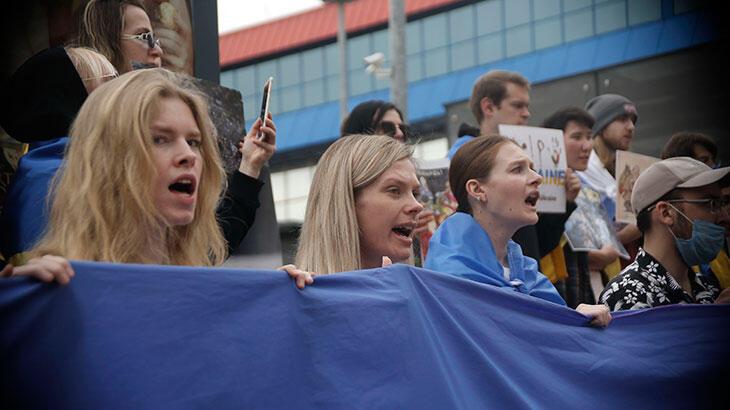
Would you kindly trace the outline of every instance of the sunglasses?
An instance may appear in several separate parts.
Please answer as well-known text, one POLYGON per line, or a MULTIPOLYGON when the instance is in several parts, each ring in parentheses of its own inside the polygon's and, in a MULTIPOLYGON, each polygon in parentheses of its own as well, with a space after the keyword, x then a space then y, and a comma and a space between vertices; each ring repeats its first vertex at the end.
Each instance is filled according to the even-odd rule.
POLYGON ((377 127, 385 134, 393 138, 394 138, 397 132, 397 129, 400 129, 404 136, 404 140, 408 140, 411 135, 410 127, 406 124, 397 124, 391 121, 381 121, 377 127))
POLYGON ((159 47, 161 48, 160 44, 160 40, 151 32, 147 32, 136 35, 132 35, 124 34, 120 37, 123 39, 132 40, 136 40, 146 42, 147 46, 151 49, 155 47, 159 47))

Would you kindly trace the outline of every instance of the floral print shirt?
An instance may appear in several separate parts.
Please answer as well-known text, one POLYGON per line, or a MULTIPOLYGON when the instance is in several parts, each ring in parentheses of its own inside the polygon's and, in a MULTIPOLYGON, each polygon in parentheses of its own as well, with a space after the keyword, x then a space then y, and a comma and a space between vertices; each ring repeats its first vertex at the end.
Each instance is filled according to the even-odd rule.
POLYGON ((692 291, 691 295, 686 292, 666 270, 663 266, 640 247, 634 262, 625 268, 619 275, 609 282, 599 297, 600 302, 608 306, 611 311, 634 310, 673 304, 713 304, 720 292, 719 285, 714 277, 695 273, 690 269, 688 273, 692 291))

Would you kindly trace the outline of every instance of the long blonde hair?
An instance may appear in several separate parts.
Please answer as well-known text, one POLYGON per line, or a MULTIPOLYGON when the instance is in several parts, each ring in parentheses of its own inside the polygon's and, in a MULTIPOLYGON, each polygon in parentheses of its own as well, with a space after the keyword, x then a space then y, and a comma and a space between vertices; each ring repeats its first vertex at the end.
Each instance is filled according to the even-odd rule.
POLYGON ((357 193, 372 183, 392 165, 399 160, 411 158, 413 148, 390 137, 382 135, 362 135, 357 134, 341 138, 333 143, 326 151, 320 159, 310 188, 304 222, 302 228, 295 262, 298 268, 324 274, 362 269, 359 231, 359 226, 356 215, 355 198, 357 193))
POLYGON ((185 265, 209 265, 223 263, 226 255, 225 242, 216 220, 216 209, 225 181, 212 124, 204 100, 188 87, 184 77, 162 69, 148 69, 128 73, 99 87, 85 102, 71 128, 70 141, 62 167, 54 182, 53 200, 47 231, 32 254, 56 254, 72 259, 130 263, 163 263, 185 265), (169 226, 154 205, 152 183, 156 170, 153 160, 150 124, 157 114, 161 99, 178 98, 189 107, 201 132, 202 144, 200 150, 203 164, 194 219, 190 224, 183 226, 169 226))
POLYGON ((118 75, 118 71, 104 55, 92 49, 85 47, 76 47, 66 46, 64 48, 68 56, 78 73, 87 90, 94 89, 104 82, 118 75))

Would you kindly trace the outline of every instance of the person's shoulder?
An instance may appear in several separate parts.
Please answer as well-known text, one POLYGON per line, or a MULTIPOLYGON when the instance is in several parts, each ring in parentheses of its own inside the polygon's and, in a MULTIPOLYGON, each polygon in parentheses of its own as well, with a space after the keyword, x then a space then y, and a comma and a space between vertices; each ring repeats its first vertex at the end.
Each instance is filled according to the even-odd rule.
POLYGON ((473 137, 475 136, 465 135, 458 138, 453 145, 449 150, 447 156, 450 159, 454 158, 453 157, 459 149, 459 148, 476 137, 473 137))

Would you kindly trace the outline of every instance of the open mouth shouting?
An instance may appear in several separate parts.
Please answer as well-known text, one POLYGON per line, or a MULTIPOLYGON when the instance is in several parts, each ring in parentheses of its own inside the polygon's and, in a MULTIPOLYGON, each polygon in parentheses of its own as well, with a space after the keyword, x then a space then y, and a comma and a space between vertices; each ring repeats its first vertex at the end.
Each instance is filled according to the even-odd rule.
POLYGON ((196 192, 197 182, 195 177, 191 175, 184 175, 177 178, 173 183, 168 186, 168 188, 171 192, 179 194, 185 194, 191 196, 196 192))
POLYGON ((527 197, 525 200, 525 203, 532 208, 536 209, 536 206, 540 196, 539 191, 532 191, 527 197))
POLYGON ((414 223, 410 223, 406 224, 399 225, 391 229, 391 231, 396 234, 397 237, 410 245, 412 241, 411 235, 414 229, 414 223))

